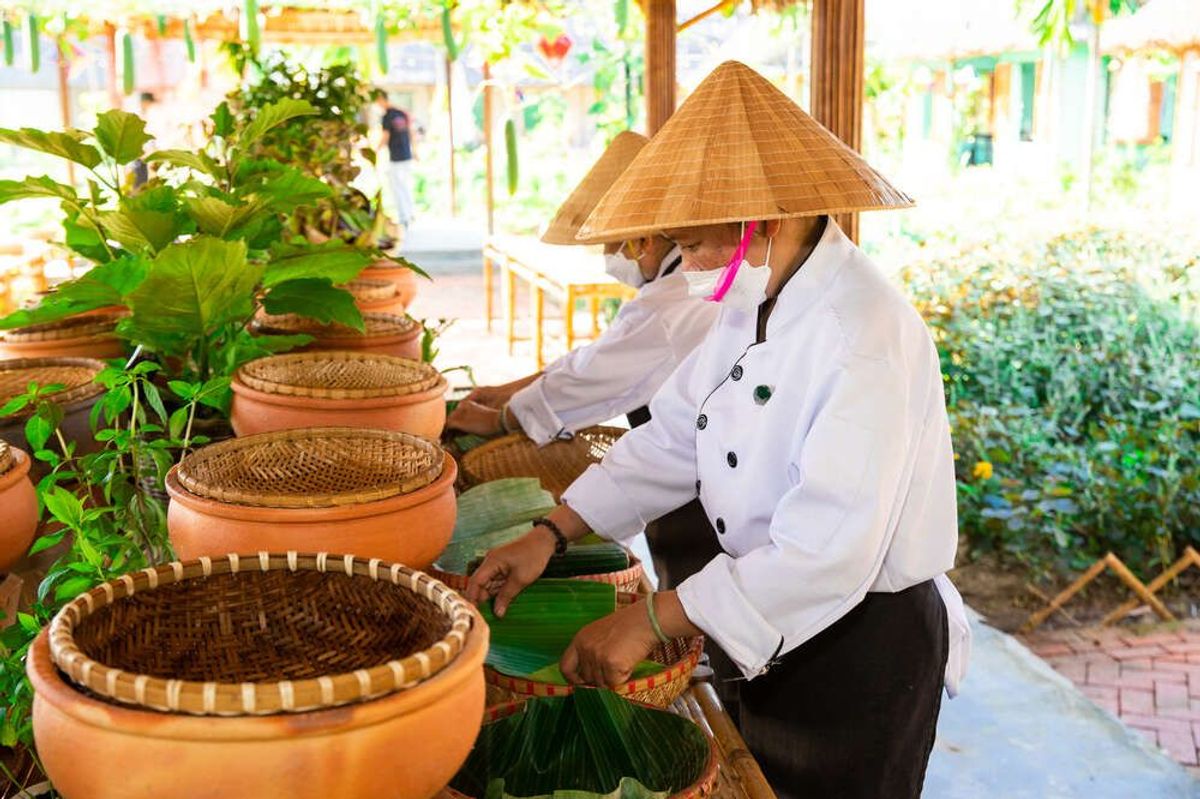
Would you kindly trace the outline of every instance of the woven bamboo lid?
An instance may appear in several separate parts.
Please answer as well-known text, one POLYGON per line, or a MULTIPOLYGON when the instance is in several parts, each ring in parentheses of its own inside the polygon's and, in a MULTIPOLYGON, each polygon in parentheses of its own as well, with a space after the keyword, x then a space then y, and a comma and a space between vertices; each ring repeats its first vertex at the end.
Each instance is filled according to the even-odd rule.
POLYGON ((67 404, 99 395, 105 390, 103 386, 93 382, 95 376, 106 367, 102 361, 88 358, 26 358, 0 361, 0 407, 16 396, 26 393, 30 383, 35 382, 42 386, 56 384, 64 387, 52 395, 56 403, 67 404))
POLYGON ((387 337, 408 334, 418 327, 417 321, 406 315, 383 313, 365 313, 363 317, 365 325, 364 333, 340 324, 323 325, 312 319, 292 314, 267 316, 254 322, 255 331, 263 333, 288 334, 307 334, 319 339, 355 337, 387 337))
POLYGON ((615 137, 598 160, 559 209, 540 239, 547 244, 572 245, 580 243, 575 239, 579 229, 605 193, 649 141, 644 135, 625 130, 615 137))
POLYGON ((398 289, 393 281, 380 278, 365 278, 359 277, 341 287, 352 293, 356 302, 366 302, 390 299, 397 295, 398 289))
POLYGON ((7 473, 12 467, 14 463, 14 459, 10 445, 2 439, 0 439, 0 475, 7 473))
POLYGON ((432 365, 409 359, 385 355, 344 351, 282 354, 258 359, 243 366, 237 373, 237 378, 252 389, 270 394, 327 399, 361 399, 415 394, 431 390, 445 382, 441 375, 432 365))
POLYGON ((514 477, 535 477, 557 502, 561 495, 591 464, 599 462, 625 430, 613 427, 595 426, 577 432, 571 440, 554 442, 540 447, 523 434, 519 433, 498 438, 464 453, 460 461, 464 484, 472 486, 498 479, 514 477))
POLYGON ((237 438, 204 447, 184 458, 177 466, 180 483, 191 493, 221 502, 259 507, 292 508, 330 507, 367 503, 413 492, 435 481, 443 470, 444 452, 433 442, 405 433, 366 429, 329 427, 279 431, 237 438))
POLYGON ((797 106, 791 99, 751 68, 731 60, 716 68, 695 90, 614 183, 582 226, 578 241, 588 243, 654 232, 727 222, 763 220, 911 206, 913 201, 874 170, 863 158, 797 106))
POLYGON ((49 627, 52 660, 74 684, 105 699, 160 711, 205 715, 238 716, 310 711, 376 698, 417 686, 449 665, 461 652, 472 624, 472 611, 464 600, 428 575, 400 566, 343 555, 262 552, 178 562, 125 575, 88 591, 61 609, 49 627))
POLYGON ((122 314, 112 313, 77 316, 0 332, 0 338, 10 342, 38 342, 91 337, 112 334, 121 318, 122 314))

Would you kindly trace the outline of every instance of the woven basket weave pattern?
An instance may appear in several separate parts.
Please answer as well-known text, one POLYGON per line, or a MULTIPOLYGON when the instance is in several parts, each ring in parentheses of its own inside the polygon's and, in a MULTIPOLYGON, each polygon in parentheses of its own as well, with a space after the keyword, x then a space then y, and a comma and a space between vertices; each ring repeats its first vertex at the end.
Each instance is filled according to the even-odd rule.
POLYGON ((472 486, 498 479, 514 477, 534 477, 558 500, 563 492, 591 465, 600 461, 625 430, 613 427, 596 426, 579 431, 572 440, 555 442, 540 448, 523 434, 514 434, 494 440, 469 451, 462 456, 461 463, 464 485, 472 486))
POLYGON ((342 287, 352 294, 356 302, 366 302, 390 299, 396 296, 398 292, 393 281, 375 278, 357 278, 342 287))
POLYGON ((365 313, 363 317, 366 331, 361 332, 340 324, 323 325, 309 318, 296 315, 280 315, 268 316, 255 321, 254 326, 258 332, 284 334, 304 334, 311 335, 318 339, 393 336, 409 333, 417 327, 417 322, 409 316, 385 313, 365 313))
POLYGON ((415 491, 437 480, 444 466, 444 452, 434 443, 406 433, 350 428, 312 428, 268 433, 234 439, 205 447, 186 457, 178 466, 179 481, 191 493, 218 501, 251 506, 287 508, 329 507, 372 502, 415 491))
POLYGON ((52 341, 104 335, 112 333, 121 317, 117 314, 98 314, 94 315, 72 317, 47 323, 33 325, 2 332, 0 338, 12 342, 27 342, 52 341))
POLYGON ((392 356, 354 352, 330 351, 326 352, 296 353, 265 357, 244 365, 237 374, 238 379, 251 388, 264 393, 322 399, 359 399, 408 395, 429 391, 444 381, 440 374, 431 364, 392 356))
POLYGON ((19 395, 26 393, 29 383, 36 382, 42 386, 57 384, 64 385, 63 389, 52 396, 56 403, 63 405, 102 394, 104 390, 103 386, 92 382, 95 377, 106 365, 101 361, 87 358, 29 358, 0 361, 0 405, 19 395))
POLYGON ((15 463, 10 445, 2 439, 0 439, 0 475, 7 473, 15 463))
POLYGON ((630 131, 623 131, 614 138, 605 151, 564 202, 551 221, 541 239, 545 243, 561 245, 574 245, 579 243, 574 239, 580 228, 600 199, 648 142, 646 137, 630 131))
POLYGON ((474 616, 465 601, 429 576, 398 565, 340 555, 291 553, 205 558, 148 569, 105 583, 79 597, 59 611, 50 627, 51 652, 55 662, 75 684, 100 698, 165 711, 207 715, 258 715, 312 710, 360 701, 412 687, 440 671, 461 652, 474 616))

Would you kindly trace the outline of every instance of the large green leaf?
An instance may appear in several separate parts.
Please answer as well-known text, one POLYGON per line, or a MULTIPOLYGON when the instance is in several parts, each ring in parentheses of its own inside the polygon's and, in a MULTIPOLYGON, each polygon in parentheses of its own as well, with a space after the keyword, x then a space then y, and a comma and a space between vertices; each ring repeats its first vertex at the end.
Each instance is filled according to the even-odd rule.
POLYGON ((325 278, 336 284, 346 283, 355 278, 371 261, 370 256, 354 246, 335 240, 319 245, 305 244, 301 245, 293 244, 280 245, 273 249, 272 258, 264 273, 263 285, 269 288, 285 281, 306 278, 325 278))
POLYGON ((218 164, 204 152, 173 149, 156 151, 151 153, 144 159, 147 163, 162 162, 173 166, 189 168, 214 177, 219 177, 221 173, 218 164))
POLYGON ((226 138, 233 132, 234 126, 234 119, 226 101, 222 101, 217 107, 214 112, 210 117, 213 123, 214 135, 226 138))
POLYGON ((89 218, 81 216, 80 211, 71 207, 70 203, 63 202, 64 218, 63 224, 64 234, 64 243, 72 250, 97 263, 104 263, 112 260, 113 254, 105 244, 105 239, 95 225, 89 218))
POLYGON ((634 704, 606 690, 580 688, 568 697, 531 698, 517 712, 484 725, 468 759, 449 785, 463 794, 478 799, 518 797, 533 799, 655 799, 675 794, 696 783, 703 776, 712 750, 704 733, 695 723, 669 712, 634 704))
POLYGON ((238 144, 243 148, 247 148, 259 140, 268 132, 279 125, 296 118, 318 114, 318 109, 306 100, 298 100, 290 98, 285 98, 277 102, 259 109, 255 117, 242 131, 238 139, 238 144))
POLYGON ((182 230, 181 220, 177 213, 146 210, 135 210, 126 208, 118 211, 99 214, 99 221, 111 238, 115 240, 127 249, 137 252, 154 254, 175 240, 182 230))
POLYGON ((81 138, 84 134, 78 131, 58 132, 45 132, 31 128, 23 128, 16 130, 0 128, 0 142, 58 156, 82 165, 90 169, 99 164, 102 160, 100 152, 93 145, 82 143, 81 138))
POLYGON ((313 204, 332 195, 332 190, 324 182, 305 175, 293 168, 288 168, 270 177, 253 190, 254 194, 265 199, 267 205, 277 212, 288 212, 302 206, 313 204))
POLYGON ((365 326, 361 313, 355 304, 353 296, 348 291, 334 286, 328 280, 312 278, 285 281, 276 285, 265 295, 263 305, 268 314, 296 314, 316 320, 324 324, 336 322, 364 332, 365 326))
POLYGON ((134 114, 116 109, 99 114, 94 132, 96 139, 104 151, 119 164, 127 164, 140 157, 146 144, 153 138, 145 132, 145 121, 134 114))
POLYGON ((248 317, 253 311, 254 293, 261 275, 261 268, 247 262, 244 242, 228 242, 206 236, 199 236, 185 243, 168 246, 152 261, 147 276, 129 298, 132 313, 130 327, 142 336, 164 336, 176 344, 181 340, 206 338, 225 324, 248 317))
POLYGON ((187 198, 184 204, 201 232, 220 238, 227 236, 249 222, 258 214, 265 212, 260 200, 252 199, 240 205, 236 205, 214 196, 205 196, 197 198, 187 198))
POLYGON ((15 200, 33 198, 57 198, 76 202, 78 197, 74 189, 69 186, 57 182, 47 176, 27 177, 20 181, 10 180, 0 180, 0 204, 15 200))
POLYGON ((556 505, 553 496, 542 487, 536 478, 505 478, 484 483, 462 492, 457 499, 457 515, 452 541, 459 542, 487 533, 516 525, 544 515, 556 505))
POLYGON ((148 262, 135 256, 128 255, 117 260, 96 266, 78 278, 62 283, 35 308, 18 310, 0 319, 0 329, 8 329, 51 321, 98 308, 124 304, 126 296, 140 285, 148 270, 148 262))

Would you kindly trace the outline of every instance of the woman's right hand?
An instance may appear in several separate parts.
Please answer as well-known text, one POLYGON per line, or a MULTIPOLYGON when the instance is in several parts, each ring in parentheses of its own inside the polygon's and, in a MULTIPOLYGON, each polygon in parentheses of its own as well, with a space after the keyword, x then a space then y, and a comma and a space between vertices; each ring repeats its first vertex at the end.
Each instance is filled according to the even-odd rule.
POLYGON ((480 386, 475 388, 465 397, 463 401, 471 401, 490 408, 497 409, 507 401, 515 391, 511 390, 505 385, 497 386, 480 386))
POLYGON ((494 613, 502 618, 511 602, 522 590, 540 577, 555 550, 555 538, 549 529, 539 525, 520 538, 490 551, 480 566, 471 576, 465 593, 468 600, 476 604, 494 597, 494 613))

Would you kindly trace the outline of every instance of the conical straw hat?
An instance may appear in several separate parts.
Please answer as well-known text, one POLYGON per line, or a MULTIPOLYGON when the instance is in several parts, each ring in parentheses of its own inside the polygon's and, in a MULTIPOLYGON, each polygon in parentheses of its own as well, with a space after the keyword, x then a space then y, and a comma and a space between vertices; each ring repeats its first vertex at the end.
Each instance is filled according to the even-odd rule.
POLYGON ((614 183, 585 222, 577 239, 582 243, 627 238, 637 234, 718 223, 787 218, 863 210, 912 206, 912 199, 894 187, 858 155, 758 73, 738 62, 728 61, 716 68, 697 88, 614 183))
MULTIPOLYGON (((580 244, 576 237, 581 226, 601 198, 649 141, 644 135, 625 130, 616 136, 596 163, 562 205, 541 238, 543 242, 551 244, 572 245, 580 244)), ((605 241, 597 238, 593 243, 605 241)))

